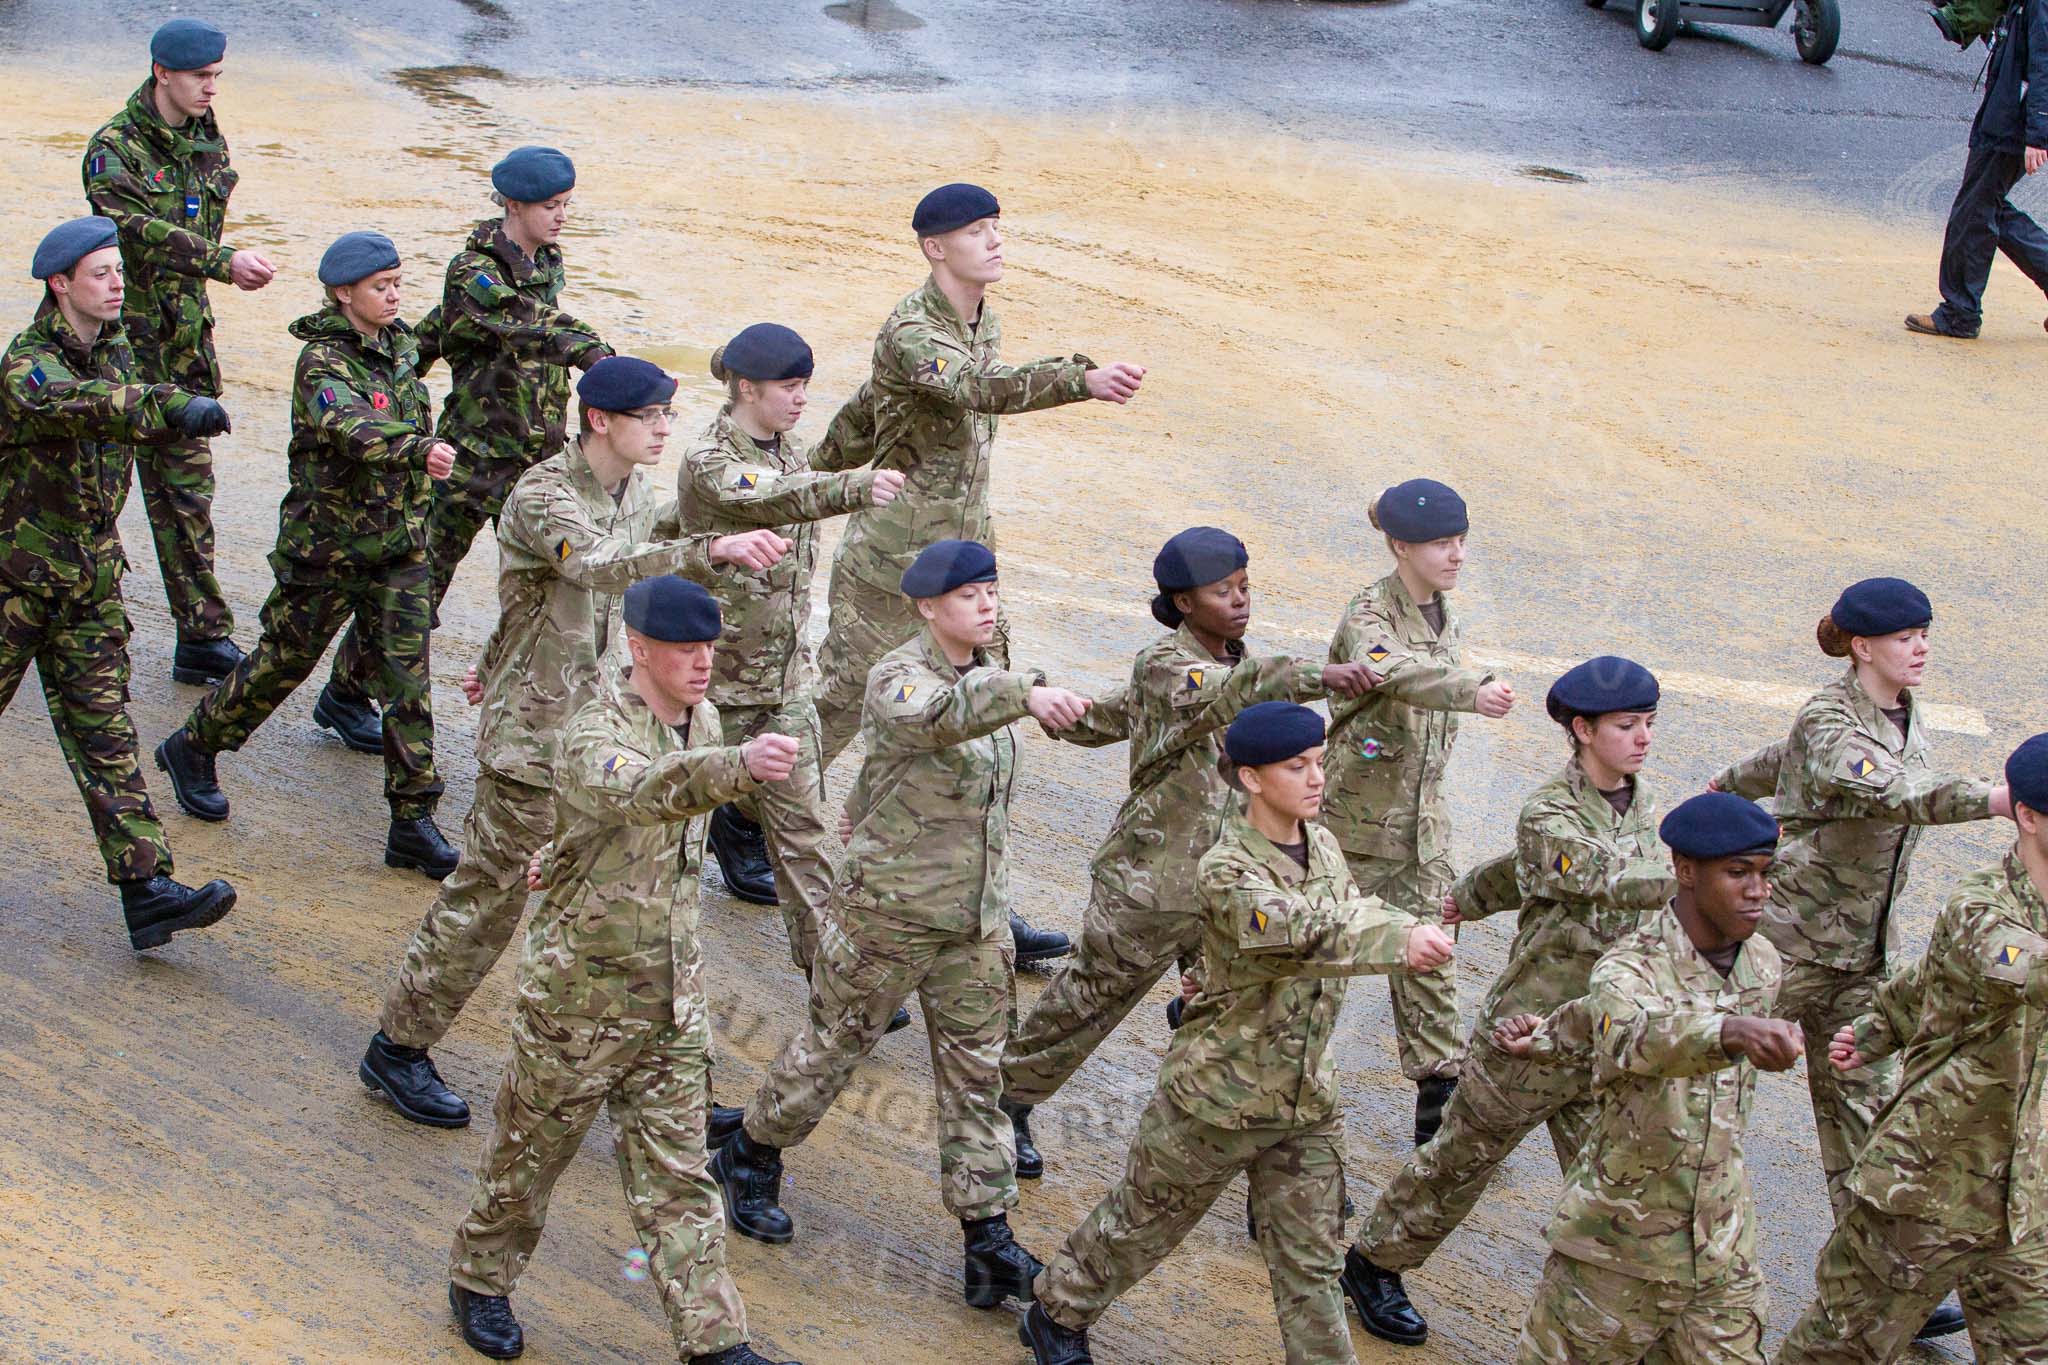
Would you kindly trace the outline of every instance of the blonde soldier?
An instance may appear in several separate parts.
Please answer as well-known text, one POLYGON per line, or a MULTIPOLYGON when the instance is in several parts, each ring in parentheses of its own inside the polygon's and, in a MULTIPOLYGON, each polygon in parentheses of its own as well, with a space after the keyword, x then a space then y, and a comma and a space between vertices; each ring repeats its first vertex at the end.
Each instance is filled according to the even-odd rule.
POLYGON ((1682 803, 1661 824, 1660 835, 1672 851, 1678 889, 1668 912, 1652 912, 1596 964, 1587 994, 1549 1016, 1523 1015, 1495 1029, 1494 1044, 1511 1055, 1591 1068, 1599 1112, 1546 1232, 1552 1253, 1519 1341, 1517 1365, 1761 1365, 1768 1296, 1757 1257, 1754 1207, 1742 1149, 1758 1069, 1783 1072, 1804 1052, 1796 1026, 1771 1017, 1781 963, 1769 941, 1754 936, 1770 895, 1769 868, 1779 834, 1775 821, 1751 801, 1712 791, 1682 803))
POLYGON ((805 447, 790 434, 803 415, 814 362, 811 348, 790 328, 764 323, 746 327, 711 357, 712 374, 726 384, 731 398, 683 460, 678 497, 679 516, 686 531, 728 534, 767 526, 790 541, 793 549, 764 573, 727 566, 712 583, 725 623, 712 690, 727 735, 741 739, 769 730, 795 736, 803 747, 795 774, 754 797, 759 822, 733 804, 721 806, 709 821, 709 840, 728 890, 745 900, 783 906, 793 961, 808 976, 828 902, 833 870, 823 798, 812 658, 807 639, 819 520, 892 503, 905 482, 899 470, 811 473, 805 447), (773 874, 764 878, 755 854, 765 836, 773 874))
POLYGON ((1537 1126, 1547 1124, 1561 1168, 1569 1170, 1595 1120, 1589 1073, 1580 1066, 1553 1066, 1510 1056, 1491 1043, 1491 1029, 1514 1015, 1547 1013, 1584 994, 1596 959, 1672 895, 1671 868, 1657 840, 1654 801, 1639 773, 1650 749, 1660 689, 1654 676, 1633 661, 1603 655, 1572 668, 1551 687, 1545 708, 1568 734, 1573 754, 1562 773, 1536 792, 1520 811, 1515 852, 1468 871, 1446 901, 1445 920, 1452 924, 1519 907, 1519 922, 1507 965, 1490 987, 1438 1135, 1411 1156, 1381 1195, 1346 1258, 1341 1283, 1370 1333, 1398 1344, 1421 1344, 1427 1326, 1405 1293, 1400 1274, 1421 1265, 1475 1206, 1499 1164, 1537 1126))
POLYGON ((1097 1205, 1043 1273, 1019 1335, 1041 1365, 1086 1365, 1088 1329, 1113 1300, 1164 1261, 1240 1171, 1247 1173, 1289 1365, 1321 1365, 1354 1360, 1338 1288, 1343 1170, 1342 1118, 1330 1045, 1350 975, 1443 969, 1453 954, 1447 934, 1357 893, 1333 836, 1313 823, 1323 798, 1323 721, 1305 706, 1275 701, 1249 706, 1231 721, 1223 742, 1233 783, 1248 795, 1247 809, 1227 817, 1220 841, 1201 858, 1197 880, 1203 945, 1199 987, 1175 1035, 1121 1179, 1097 1205))
POLYGON ((501 616, 466 692, 484 707, 478 735, 478 774, 460 862, 421 921, 385 997, 379 1025, 358 1068, 365 1086, 384 1091, 402 1117, 433 1126, 464 1127, 469 1107, 441 1081, 428 1052, 443 1036, 510 940, 527 901, 526 860, 550 838, 556 822, 554 760, 561 724, 589 696, 603 657, 623 651, 616 625, 617 595, 636 581, 673 571, 708 580, 719 563, 768 568, 788 546, 772 531, 676 538, 673 505, 657 505, 644 471, 662 455, 676 381, 651 363, 632 357, 606 357, 580 378, 579 438, 520 477, 505 504, 499 524, 501 616))
POLYGON ((812 973, 809 1019, 766 1074, 751 1106, 713 1114, 711 1141, 721 1146, 712 1168, 725 1197, 728 1220, 739 1233, 774 1245, 790 1241, 795 1229, 780 1204, 781 1150, 806 1140, 826 1114, 909 993, 917 992, 928 1029, 940 1118, 940 1191, 946 1207, 960 1220, 965 1240, 964 1297, 976 1308, 1027 1297, 1041 1264, 1013 1240, 1005 1215, 1017 1198, 1010 1128, 999 1109, 1000 1063, 1010 1019, 1013 966, 1008 924, 1008 806, 1017 771, 1012 724, 1030 715, 1051 731, 1072 726, 1090 705, 1086 699, 1044 683, 1044 674, 1000 669, 992 655, 998 608, 995 556, 977 542, 943 541, 922 551, 900 584, 927 624, 923 633, 888 654, 871 674, 864 727, 866 757, 848 803, 854 827, 812 973))
MULTIPOLYGON (((1892 577, 1852 584, 1817 626, 1823 653, 1851 661, 1846 674, 1803 705, 1788 736, 1718 774, 1712 785, 1751 798, 1771 797, 1786 834, 1764 932, 1788 961, 1778 1010, 1803 1028, 1808 1054, 1819 1059, 1837 1029, 1870 1008, 1901 947, 1899 922, 1892 912, 1905 888, 1921 826, 2011 815, 2005 788, 1933 771, 1928 735, 1914 698, 1929 656, 1930 601, 1916 586, 1892 577)), ((1808 1066, 1808 1077, 1822 1161, 1837 1220, 1852 1206, 1843 1184, 1874 1116, 1897 1089, 1898 1065, 1889 1059, 1847 1075, 1823 1065, 1808 1066)), ((1953 1333, 1964 1326, 1960 1308, 1945 1303, 1922 1329, 1923 1338, 1953 1333)))
POLYGON ((517 1357, 524 1346, 508 1297, 539 1241, 553 1184, 567 1167, 602 1104, 617 1125, 616 1157, 637 1237, 662 1296, 680 1360, 704 1365, 769 1365, 750 1348, 746 1310, 726 1265, 717 1191, 707 1175, 710 1028, 697 931, 703 833, 694 818, 755 785, 787 779, 798 747, 791 737, 766 732, 737 747, 722 747, 716 710, 705 701, 721 620, 709 591, 675 576, 636 582, 624 594, 622 615, 631 661, 625 676, 609 675, 565 727, 555 775, 561 796, 552 841, 534 864, 534 882, 547 888, 522 964, 511 1056, 494 1106, 495 1130, 480 1160, 473 1204, 455 1239, 449 1298, 468 1345, 492 1359, 517 1357))
MULTIPOLYGON (((1457 492, 1434 480, 1413 479, 1389 488, 1368 508, 1368 517, 1385 536, 1396 570, 1358 594, 1346 607, 1329 651, 1332 663, 1365 662, 1383 681, 1362 699, 1333 704, 1328 763, 1330 788, 1326 818, 1362 891, 1426 922, 1440 922, 1443 898, 1451 885, 1449 808, 1441 790, 1461 711, 1501 719, 1514 706, 1513 688, 1490 672, 1464 666, 1461 627, 1446 601, 1464 564, 1467 508, 1457 492)), ((1389 975, 1401 1067, 1418 1088, 1414 1134, 1417 1147, 1434 1135, 1458 1075, 1460 1056, 1455 972, 1389 975)))

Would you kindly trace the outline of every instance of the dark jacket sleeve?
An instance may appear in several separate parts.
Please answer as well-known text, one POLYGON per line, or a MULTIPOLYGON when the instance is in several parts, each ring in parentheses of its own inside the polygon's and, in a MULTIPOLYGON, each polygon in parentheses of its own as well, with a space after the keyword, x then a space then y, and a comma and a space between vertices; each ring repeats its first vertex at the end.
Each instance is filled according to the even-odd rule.
POLYGON ((2048 148, 2048 0, 2026 0, 2024 18, 2026 51, 2024 72, 2025 88, 2022 105, 2026 146, 2036 148, 2048 148))

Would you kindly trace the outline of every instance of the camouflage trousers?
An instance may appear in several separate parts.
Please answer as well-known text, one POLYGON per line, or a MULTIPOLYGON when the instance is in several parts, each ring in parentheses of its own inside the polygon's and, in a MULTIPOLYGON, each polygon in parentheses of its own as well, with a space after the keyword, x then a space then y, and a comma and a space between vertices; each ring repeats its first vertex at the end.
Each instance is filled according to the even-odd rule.
POLYGON ((658 1286, 681 1359, 718 1353, 748 1340, 745 1306, 726 1265, 724 1206, 709 1173, 705 1129, 709 1100, 709 1017, 702 999, 678 1006, 687 1019, 586 1019, 542 1013, 523 1004, 513 1013, 512 1052, 493 1106, 494 1130, 480 1159, 472 1208, 455 1235, 450 1280, 474 1294, 510 1295, 541 1236, 551 1192, 603 1105, 617 1128, 615 1153, 628 1207, 650 1276, 658 1286))
POLYGON ((812 970, 808 1020, 766 1073, 745 1116, 748 1138, 780 1149, 798 1145, 811 1134, 849 1083, 857 1065, 883 1036, 894 1012, 914 991, 919 999, 929 1039, 939 1118, 940 1189, 945 1206, 960 1219, 981 1219, 1003 1213, 1017 1202, 1012 1125, 999 1109, 1001 1059, 1013 1009, 1014 949, 1007 921, 964 933, 903 922, 840 901, 822 930, 819 953, 812 970))
POLYGON ((1879 1110, 1889 1101, 1901 1082, 1898 1057, 1884 1058, 1846 1076, 1825 1063, 1828 1045, 1839 1028, 1876 1007, 1876 993, 1884 978, 1877 971, 1849 972, 1786 957, 1776 1007, 1777 1017, 1800 1024, 1805 1040, 1809 1089, 1827 1190, 1838 1222, 1857 1201, 1845 1188, 1846 1178, 1879 1110))
POLYGON ((1954 1289, 1959 1295, 1978 1365, 2041 1365, 2048 1360, 2048 1231, 2038 1231, 2014 1246, 2002 1237, 1955 1233, 1934 1224, 1890 1216, 1857 1198, 1839 1219, 1815 1269, 1818 1294, 1780 1349, 1779 1365, 1866 1365, 1898 1359, 1934 1308, 1954 1289))
POLYGON ((1090 1327, 1115 1299, 1157 1267, 1186 1237, 1240 1172, 1247 1172, 1260 1252, 1265 1258, 1288 1365, 1326 1365, 1355 1361, 1337 1277, 1342 1269, 1343 1134, 1341 1114, 1306 1128, 1224 1129, 1193 1119, 1157 1092, 1143 1114, 1122 1177, 1095 1206, 1038 1278, 1035 1296, 1054 1320, 1075 1331, 1090 1327))
POLYGON ((168 444, 136 446, 136 469, 168 604, 179 641, 198 642, 226 638, 235 622, 215 573, 215 536, 211 512, 216 487, 209 442, 194 438, 168 444))
POLYGON ((379 1025, 384 1034, 400 1046, 430 1048, 437 1045, 510 942, 528 903, 527 868, 533 853, 554 836, 555 806, 552 790, 503 777, 487 767, 479 767, 457 867, 445 880, 411 939, 398 973, 386 992, 379 1025))
POLYGON ((794 964, 808 977, 818 947, 820 927, 829 914, 834 869, 834 836, 828 829, 820 751, 820 725, 815 707, 807 692, 778 706, 720 706, 719 713, 725 744, 740 745, 763 733, 772 732, 797 737, 800 745, 796 766, 788 780, 764 784, 737 802, 761 825, 766 841, 794 964))
POLYGON ((1568 1169, 1588 1138, 1597 1113, 1586 1070, 1513 1058, 1492 1045, 1483 1026, 1473 1035, 1458 1086, 1447 1103, 1438 1135, 1409 1157, 1380 1196, 1361 1229, 1354 1248, 1383 1270, 1403 1272, 1419 1267, 1475 1207, 1499 1165, 1538 1126, 1547 1124, 1560 1169, 1568 1169))
POLYGON ((1518 1340, 1515 1365, 1764 1365, 1763 1336, 1768 1314, 1768 1290, 1758 1271, 1717 1282, 1694 1286, 1652 1281, 1552 1253, 1546 1262, 1545 1271, 1518 1340))
POLYGON ((139 880, 173 872, 172 855, 149 798, 139 759, 139 739, 126 709, 130 668, 128 653, 129 623, 116 576, 109 575, 105 587, 84 598, 70 599, 18 592, 0 585, 0 712, 10 703, 31 662, 37 667, 58 744, 84 801, 110 881, 139 880))
MULTIPOLYGON (((1409 1080, 1458 1077, 1461 1061, 1456 969, 1452 965, 1427 973, 1397 972, 1388 975, 1398 1054, 1403 1073, 1409 1080)), ((1447 860, 1438 858, 1424 864, 1345 851, 1346 861, 1361 893, 1376 896, 1393 909, 1409 914, 1424 923, 1442 926, 1442 899, 1455 879, 1447 860)))
POLYGON ((261 610, 262 636, 255 648, 195 708, 184 727, 196 746, 211 753, 235 750, 307 679, 345 620, 366 640, 365 664, 374 680, 373 693, 385 705, 382 719, 386 795, 396 819, 418 818, 432 813, 443 787, 434 765, 425 562, 416 556, 382 565, 317 570, 278 564, 278 582, 261 610))
POLYGON ((1190 958, 1200 949, 1201 921, 1176 899, 1172 909, 1142 906, 1097 879, 1084 915, 1076 952, 1049 983, 1019 1027, 1003 1058, 1003 1093, 1015 1103, 1036 1105, 1050 1098, 1145 996, 1176 961, 1190 958))

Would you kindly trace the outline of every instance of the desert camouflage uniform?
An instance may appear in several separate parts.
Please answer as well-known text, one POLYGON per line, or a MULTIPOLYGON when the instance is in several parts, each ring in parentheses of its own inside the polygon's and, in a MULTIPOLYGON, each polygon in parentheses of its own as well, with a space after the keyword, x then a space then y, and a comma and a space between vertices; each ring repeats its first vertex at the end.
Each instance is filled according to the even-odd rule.
MULTIPOLYGON (((83 186, 91 209, 116 224, 125 277, 123 318, 141 380, 215 398, 222 392, 206 281, 229 283, 233 250, 221 244, 227 203, 239 179, 212 111, 173 129, 159 116, 153 75, 89 141, 82 163, 83 186)), ((214 530, 210 514, 216 486, 208 441, 180 436, 144 447, 136 459, 149 523, 179 640, 195 642, 226 638, 234 623, 214 570, 214 530)))
POLYGON ((748 1339, 745 1309, 725 1262, 723 1205, 708 1172, 705 1126, 709 1101, 710 1025, 697 935, 704 828, 694 817, 755 786, 737 747, 721 747, 716 709, 700 703, 679 727, 665 724, 615 672, 564 729, 557 768, 558 820, 546 867, 548 890, 529 931, 521 969, 511 1057, 494 1104, 495 1128, 479 1163, 473 1207, 456 1234, 450 1265, 453 1282, 479 1295, 509 1295, 541 1235, 550 1193, 603 1105, 617 1128, 616 1156, 636 1234, 661 1293, 681 1359, 724 1351, 748 1339))
POLYGON ((1801 707, 1790 735, 1717 775, 1715 785, 1751 799, 1771 797, 1784 834, 1773 870, 1773 898, 1762 929, 1787 961, 1778 1014, 1801 1025, 1809 1058, 1808 1079, 1828 1191, 1838 1220, 1850 1207, 1843 1181, 1876 1113, 1897 1089, 1897 1065, 1886 1062, 1843 1077, 1824 1063, 1827 1044, 1839 1027, 1871 1008, 1877 989, 1900 954, 1901 925, 1893 911, 1904 891, 1921 826, 1988 818, 1991 784, 1933 772, 1925 722, 1910 691, 1900 694, 1910 719, 1904 736, 1862 688, 1852 669, 1801 707))
MULTIPOLYGON (((1384 680, 1362 699, 1334 701, 1326 757, 1328 788, 1322 818, 1337 837, 1360 889, 1423 921, 1440 925, 1442 898, 1453 882, 1449 808, 1442 791, 1460 713, 1474 710, 1479 689, 1495 675, 1463 666, 1462 629, 1441 592, 1444 628, 1435 632, 1396 573, 1359 593, 1347 606, 1330 649, 1331 663, 1363 662, 1384 680)), ((1388 977, 1402 1071, 1410 1080, 1457 1076, 1461 1062, 1455 967, 1436 972, 1388 977)))
POLYGON ((780 1149, 797 1145, 815 1129, 908 995, 917 992, 930 1037, 939 1112, 941 1193, 946 1207, 963 1221, 994 1217, 1016 1203, 1012 1125, 998 1108, 1001 1057, 1011 1018, 1014 952, 1009 925, 1008 810, 1017 769, 1013 723, 1027 715, 1027 696, 1044 674, 998 670, 984 649, 965 672, 954 668, 928 630, 890 652, 870 675, 863 725, 867 753, 847 806, 855 824, 811 976, 809 1019, 764 1077, 744 1120, 748 1139, 780 1149))
MULTIPOLYGON (((996 545, 989 508, 990 463, 999 415, 1032 411, 1086 399, 1086 357, 1049 358, 1010 367, 999 362, 1001 324, 986 302, 976 322, 963 321, 933 279, 898 303, 877 336, 867 396, 873 419, 873 464, 905 473, 906 485, 894 503, 853 520, 836 550, 829 589, 830 620, 820 659, 822 682, 818 698, 825 767, 829 767, 862 722, 862 701, 869 672, 879 658, 919 633, 923 621, 900 591, 900 578, 921 550, 942 539, 958 538, 996 545)), ((999 622, 995 661, 1007 665, 1007 624, 999 622)))
POLYGON ((2035 1365, 2048 1360, 2048 1051, 2048 906, 2014 849, 2002 862, 1966 876, 1939 916, 1926 954, 1878 988, 1873 1010, 1854 1021, 1859 1052, 1867 1059, 1898 1057, 1904 1081, 1877 1117, 1845 1181, 1851 1204, 1821 1255, 1816 1277, 1819 1293, 1782 1348, 1779 1365, 1842 1365, 1895 1359, 1950 1288, 1958 1289, 1977 1360, 1988 1365, 2035 1365))
POLYGON ((1197 916, 1202 928, 1202 984, 1174 1037, 1121 1178, 1074 1232, 1038 1280, 1036 1297, 1053 1319, 1076 1331, 1091 1326, 1113 1300, 1152 1271, 1187 1235, 1237 1174, 1248 1171, 1252 1203, 1289 1365, 1327 1365, 1354 1360, 1337 1280, 1342 1264, 1343 1135, 1332 1042, 1349 976, 1402 970, 1413 918, 1358 893, 1333 836, 1313 823, 1304 827, 1310 859, 1306 870, 1235 813, 1199 864, 1197 916))
POLYGON ((1762 1365, 1768 1293, 1757 1261, 1754 1206, 1743 1154, 1743 1137, 1757 1082, 1754 1063, 1727 1055, 1720 1039, 1726 1018, 1770 1016, 1780 978, 1780 958, 1768 940, 1755 936, 1742 946, 1726 978, 1696 949, 1674 912, 1645 914, 1642 928, 1610 949, 1593 970, 1588 994, 1555 1012, 1537 1037, 1534 1054, 1555 1064, 1589 1066, 1599 1115, 1567 1176, 1565 1191, 1545 1233, 1552 1252, 1518 1346, 1518 1365, 1762 1365))
POLYGON ((555 829, 555 750, 562 724, 591 694, 604 658, 625 662, 618 598, 634 581, 672 571, 702 582, 712 579, 708 535, 667 540, 676 530, 672 504, 657 505, 645 472, 631 471, 617 497, 600 483, 578 445, 572 444, 520 477, 505 503, 500 524, 499 621, 477 666, 485 690, 477 742, 479 769, 458 865, 425 915, 386 994, 380 1027, 399 1046, 427 1048, 437 1043, 510 941, 527 900, 526 863, 555 829))
POLYGON ((1075 736, 1059 735, 1089 744, 1130 737, 1130 791, 1091 865, 1092 887, 1076 955, 1054 978, 1024 1020, 1004 1059, 1004 1089, 1013 1103, 1038 1104, 1053 1095, 1175 962, 1193 960, 1203 936, 1194 878, 1199 861, 1217 841, 1226 813, 1241 802, 1219 771, 1223 735, 1232 719, 1248 705, 1267 700, 1309 701, 1325 695, 1319 663, 1275 655, 1248 657, 1239 641, 1225 660, 1215 660, 1184 625, 1138 652, 1129 685, 1075 736))
POLYGON ((1592 1129, 1595 1113, 1587 1070, 1508 1056, 1489 1039, 1496 1024, 1522 1013, 1546 1014, 1585 993, 1594 964, 1607 949, 1635 930, 1642 915, 1666 904, 1675 889, 1668 856, 1657 836, 1656 804, 1648 783, 1637 776, 1629 811, 1619 816, 1575 760, 1526 802, 1518 820, 1513 890, 1508 894, 1503 856, 1470 871, 1453 888, 1462 917, 1474 920, 1520 905, 1519 922, 1507 965, 1492 984, 1479 1012, 1458 1087, 1447 1104, 1439 1134, 1408 1159, 1381 1195, 1358 1235, 1356 1250, 1383 1270, 1402 1272, 1418 1267, 1474 1208, 1498 1166, 1535 1127, 1547 1124, 1561 1170, 1569 1170, 1592 1129))

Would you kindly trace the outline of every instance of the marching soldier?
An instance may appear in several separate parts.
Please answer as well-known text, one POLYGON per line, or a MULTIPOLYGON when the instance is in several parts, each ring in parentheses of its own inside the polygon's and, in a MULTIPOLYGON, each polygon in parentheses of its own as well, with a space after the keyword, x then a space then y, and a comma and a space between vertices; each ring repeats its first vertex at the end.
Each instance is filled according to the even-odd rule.
POLYGON ((1545 1233, 1552 1250, 1518 1345, 1517 1365, 1634 1365, 1643 1361, 1762 1365, 1768 1294, 1757 1258, 1755 1212, 1742 1149, 1758 1071, 1788 1070, 1804 1052, 1797 1026, 1771 1017, 1781 962, 1768 939, 1753 937, 1769 900, 1769 868, 1779 835, 1776 822, 1751 801, 1711 791, 1682 803, 1664 819, 1659 833, 1673 853, 1677 890, 1668 913, 1651 912, 1594 967, 1587 994, 1549 1016, 1524 1015, 1499 1025, 1492 1041, 1510 1056, 1590 1067, 1598 1114, 1545 1233))
MULTIPOLYGON (((227 203, 238 180, 212 108, 227 43, 223 31, 199 19, 182 18, 166 22, 151 38, 152 74, 88 143, 81 167, 89 206, 118 228, 127 286, 123 318, 141 380, 213 398, 222 392, 206 283, 209 279, 254 292, 272 281, 275 267, 263 254, 222 245, 227 203)), ((188 437, 146 445, 135 455, 146 510, 177 635, 172 674, 178 682, 209 686, 227 675, 243 656, 232 640, 233 617, 215 574, 212 506, 216 482, 207 438, 188 437)))
POLYGON ((1321 1365, 1354 1360, 1339 1289, 1343 1163, 1342 1116, 1330 1043, 1351 975, 1442 970, 1453 957, 1448 934, 1358 893, 1334 837, 1314 823, 1323 797, 1323 721, 1305 706, 1273 700, 1250 706, 1230 720, 1224 743, 1232 784, 1247 794, 1246 809, 1226 817, 1220 841, 1201 857, 1197 879, 1203 945, 1198 988, 1173 1039, 1120 1181, 1104 1196, 1042 1274, 1019 1335, 1041 1365, 1087 1365, 1087 1331, 1113 1300, 1163 1262, 1240 1172, 1246 1172, 1289 1365, 1321 1365))
POLYGON ((480 1160, 473 1205, 457 1233, 451 1259, 449 1299, 466 1341, 485 1356, 506 1360, 524 1349, 508 1298, 540 1238, 550 1194, 602 1105, 618 1127, 616 1156, 636 1234, 661 1292, 680 1360, 705 1365, 771 1365, 750 1348, 746 1308, 727 1268, 717 1188, 707 1176, 710 1025, 697 932, 703 832, 695 818, 742 791, 788 777, 797 747, 792 737, 763 732, 742 746, 722 746, 716 710, 705 701, 720 624, 716 603, 704 588, 671 575, 637 582, 625 591, 622 615, 632 665, 624 677, 608 677, 564 729, 557 773, 560 800, 553 841, 535 863, 535 880, 547 889, 521 969, 512 1051, 494 1106, 495 1130, 480 1160))
POLYGON ((657 366, 634 357, 606 357, 578 382, 580 437, 520 477, 504 504, 499 530, 501 616, 467 690, 483 710, 477 739, 478 771, 460 862, 415 931, 358 1071, 365 1085, 384 1092, 402 1117, 433 1126, 460 1127, 469 1123, 469 1106, 441 1080, 429 1055, 508 944, 526 907, 526 862, 551 836, 556 824, 555 753, 561 726, 591 694, 603 660, 624 652, 617 621, 618 595, 635 582, 669 572, 709 581, 718 562, 759 569, 771 566, 787 544, 771 531, 675 539, 673 504, 657 505, 646 473, 663 455, 677 382, 657 366))
POLYGON ((1938 917, 1924 957, 1878 985, 1873 1008, 1842 1028, 1829 1045, 1829 1063, 1846 1073, 1892 1055, 1901 1058, 1904 1081, 1878 1114, 1844 1181, 1850 1200, 1819 1260, 1818 1294, 1781 1349, 1779 1365, 1859 1365, 1896 1360, 1931 1307, 1958 1288, 1973 1348, 1980 1361, 2032 1365, 2048 1361, 2048 976, 2048 735, 2035 735, 2009 756, 2004 771, 2018 829, 2014 847, 2001 862, 1966 876, 1938 917))
POLYGON ((1672 897, 1672 870, 1657 841, 1654 799, 1640 772, 1650 749, 1660 689, 1653 674, 1633 661, 1603 655, 1576 666, 1557 680, 1546 699, 1546 710, 1566 731, 1573 753, 1564 770, 1527 800, 1519 817, 1515 851, 1473 869, 1459 880, 1445 906, 1450 925, 1519 907, 1519 922, 1507 965, 1490 987, 1468 1048, 1459 1087, 1450 1095, 1439 1134, 1412 1155, 1382 1193, 1345 1258, 1341 1284, 1371 1334, 1399 1345, 1421 1344, 1427 1325, 1406 1295, 1400 1274, 1421 1265, 1476 1205, 1497 1167, 1534 1128, 1547 1125, 1561 1168, 1569 1171, 1595 1120, 1589 1073, 1582 1067, 1513 1057, 1491 1042, 1492 1029, 1517 1014, 1546 1014, 1585 993, 1596 959, 1672 897))
POLYGON ((213 398, 141 379, 122 327, 124 288, 116 226, 105 218, 89 217, 62 224, 44 237, 33 255, 32 274, 46 286, 34 322, 10 342, 0 362, 0 710, 4 710, 32 662, 42 681, 54 730, 87 809, 110 882, 119 887, 131 944, 137 951, 162 946, 176 932, 213 925, 233 908, 236 891, 222 879, 194 889, 174 881, 171 851, 146 791, 135 730, 126 710, 129 624, 119 585, 127 563, 116 527, 138 446, 198 439, 228 431, 228 415, 213 398))

